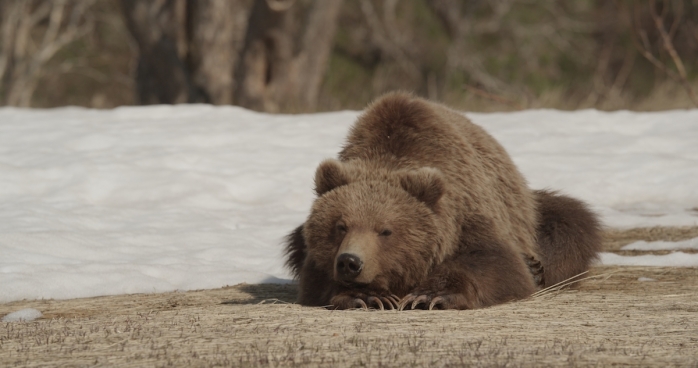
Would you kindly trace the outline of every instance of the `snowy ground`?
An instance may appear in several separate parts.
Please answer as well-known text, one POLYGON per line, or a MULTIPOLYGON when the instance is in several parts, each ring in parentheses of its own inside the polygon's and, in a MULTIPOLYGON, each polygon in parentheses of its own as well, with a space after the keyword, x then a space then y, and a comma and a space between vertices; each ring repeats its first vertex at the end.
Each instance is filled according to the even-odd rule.
MULTIPOLYGON (((104 111, 70 108, 44 110, 0 109, 0 303, 25 298, 70 298, 112 294, 210 288, 239 283, 280 282, 289 278, 281 256, 281 237, 304 220, 313 199, 311 188, 314 169, 320 160, 335 156, 357 111, 290 116, 261 114, 234 107, 181 106, 127 107, 104 111)), ((467 114, 475 122, 483 126, 505 146, 533 187, 558 189, 589 202, 610 227, 677 226, 698 226, 698 110, 652 113, 532 110, 513 113, 467 114)), ((603 263, 698 266, 697 254, 677 253, 643 259, 604 254, 603 263)), ((657 249, 680 249, 686 245, 661 243, 657 249)))

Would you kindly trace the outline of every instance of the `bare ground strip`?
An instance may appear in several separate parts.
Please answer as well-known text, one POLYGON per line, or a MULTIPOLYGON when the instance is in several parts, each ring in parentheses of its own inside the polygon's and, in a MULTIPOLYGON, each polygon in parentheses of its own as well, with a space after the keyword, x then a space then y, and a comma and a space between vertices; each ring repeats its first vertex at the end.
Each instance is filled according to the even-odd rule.
MULTIPOLYGON (((296 292, 294 285, 238 285, 214 290, 110 296, 83 299, 20 301, 0 305, 0 316, 24 308, 38 308, 45 317, 29 323, 0 323, 0 366, 249 366, 611 366, 698 366, 698 268, 620 267, 596 267, 582 285, 526 300, 481 310, 461 311, 333 311, 292 305, 296 292)), ((623 241, 664 239, 640 238, 626 233, 623 241)), ((608 252, 621 247, 607 241, 608 252)), ((694 237, 691 232, 681 230, 686 238, 694 237)))

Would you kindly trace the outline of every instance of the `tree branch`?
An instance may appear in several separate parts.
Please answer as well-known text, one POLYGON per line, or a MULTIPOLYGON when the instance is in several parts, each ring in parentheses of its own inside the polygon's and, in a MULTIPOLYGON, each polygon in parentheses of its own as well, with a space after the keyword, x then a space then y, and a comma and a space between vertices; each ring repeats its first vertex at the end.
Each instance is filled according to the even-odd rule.
POLYGON ((383 26, 381 20, 378 16, 370 0, 361 0, 360 7, 364 15, 368 25, 373 34, 373 38, 380 48, 385 52, 403 68, 408 73, 413 77, 417 77, 421 75, 419 68, 410 59, 406 52, 402 48, 398 46, 395 40, 391 39, 388 31, 383 26))
POLYGON ((655 4, 655 0, 650 0, 650 13, 654 21, 656 27, 662 39, 664 48, 669 54, 674 62, 675 65, 681 78, 686 79, 687 77, 685 68, 673 45, 671 37, 667 32, 664 26, 663 17, 660 17, 656 12, 655 4))
POLYGON ((8 105, 29 106, 39 80, 44 73, 43 67, 54 55, 68 44, 73 42, 87 34, 92 28, 92 22, 84 18, 87 10, 96 0, 72 1, 66 0, 44 1, 40 2, 35 6, 25 1, 5 2, 2 6, 12 6, 7 16, 3 17, 3 48, 0 57, 0 73, 3 83, 3 102, 8 105), (36 30, 47 19, 48 23, 42 34, 36 35, 36 30), (72 10, 71 14, 66 20, 66 12, 72 10), (41 42, 35 43, 36 36, 40 37, 41 42))
MULTIPOLYGON (((633 21, 633 27, 635 31, 633 34, 632 40, 639 52, 656 67, 665 73, 676 82, 680 84, 686 91, 693 104, 698 106, 698 97, 694 92, 688 80, 685 68, 680 58, 673 45, 671 38, 665 29, 662 16, 658 15, 656 11, 656 4, 655 0, 650 0, 649 4, 650 10, 650 14, 661 37, 664 48, 669 54, 673 61, 678 71, 678 73, 668 67, 654 56, 650 50, 651 50, 646 32, 640 30, 637 24, 637 11, 634 12, 633 21), (639 34, 643 43, 642 45, 637 41, 636 34, 639 34)), ((662 12, 666 14, 666 7, 662 12)))

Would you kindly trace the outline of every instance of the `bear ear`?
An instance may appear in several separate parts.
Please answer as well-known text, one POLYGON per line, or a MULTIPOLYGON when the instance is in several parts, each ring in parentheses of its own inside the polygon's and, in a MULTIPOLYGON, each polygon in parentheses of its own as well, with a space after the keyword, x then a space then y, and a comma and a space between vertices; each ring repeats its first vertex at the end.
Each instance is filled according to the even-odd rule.
POLYGON ((346 173, 341 162, 331 159, 329 159, 322 162, 317 169, 315 177, 315 191, 318 196, 321 196, 325 193, 331 190, 349 183, 346 173))
POLYGON ((411 195, 431 208, 433 208, 445 192, 445 185, 442 173, 438 169, 427 167, 416 170, 407 172, 401 176, 400 181, 401 187, 411 195))

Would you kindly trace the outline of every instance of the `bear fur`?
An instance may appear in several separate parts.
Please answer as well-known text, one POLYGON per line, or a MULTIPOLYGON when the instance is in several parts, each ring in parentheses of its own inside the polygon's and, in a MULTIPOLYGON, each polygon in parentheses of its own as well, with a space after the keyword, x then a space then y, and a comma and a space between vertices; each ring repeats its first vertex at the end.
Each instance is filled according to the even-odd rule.
POLYGON ((307 220, 287 237, 287 264, 299 281, 299 304, 314 306, 329 306, 339 309, 361 307, 464 309, 479 308, 527 297, 540 288, 571 278, 588 269, 600 248, 600 226, 596 216, 577 200, 546 191, 532 191, 502 146, 481 128, 457 112, 442 105, 403 93, 390 93, 371 104, 355 123, 337 160, 329 159, 319 165, 315 178, 316 199, 307 220))

